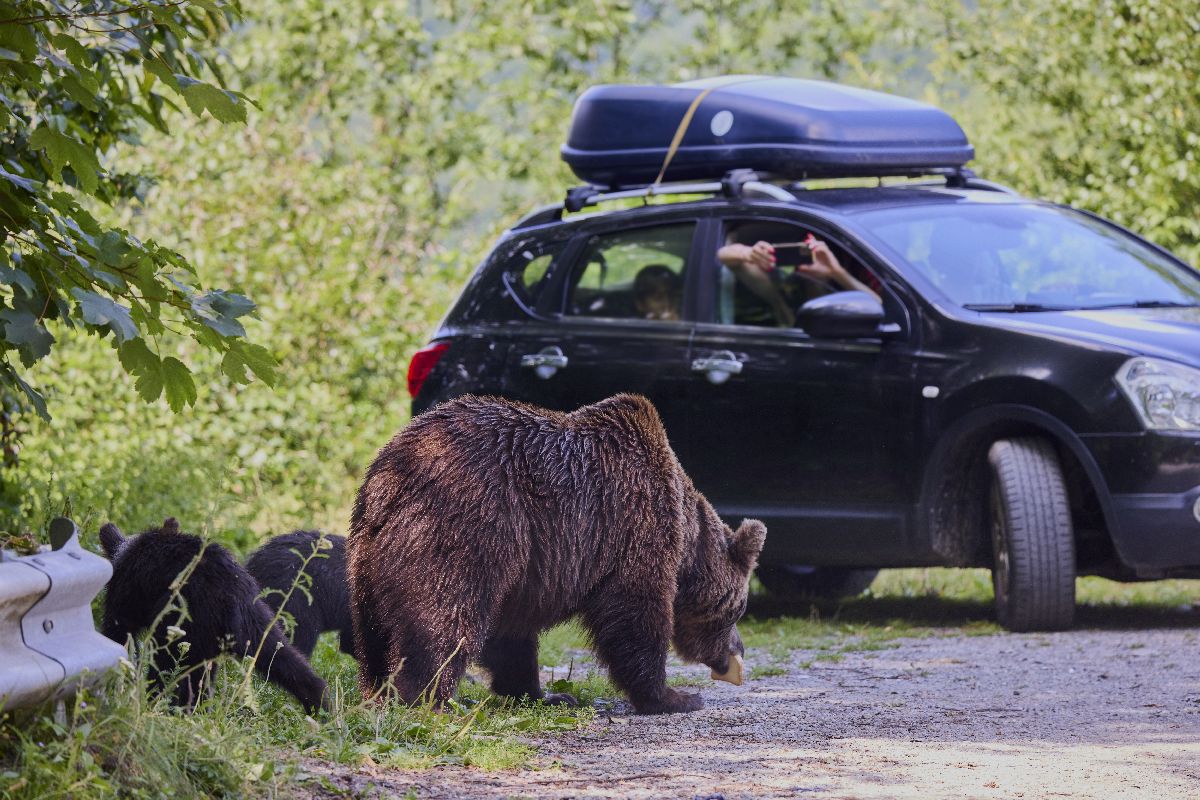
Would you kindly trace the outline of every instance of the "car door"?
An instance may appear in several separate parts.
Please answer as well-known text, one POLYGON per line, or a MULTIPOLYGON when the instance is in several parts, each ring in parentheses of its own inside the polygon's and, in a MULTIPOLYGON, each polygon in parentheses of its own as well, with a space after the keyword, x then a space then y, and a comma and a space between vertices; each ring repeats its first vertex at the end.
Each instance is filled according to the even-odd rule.
MULTIPOLYGON (((868 565, 901 561, 907 548, 910 493, 907 468, 916 438, 916 405, 911 391, 913 370, 906 309, 874 272, 862 275, 881 293, 890 320, 901 328, 894 336, 847 340, 816 339, 797 328, 781 328, 769 314, 742 313, 746 288, 711 255, 698 271, 708 287, 692 341, 692 378, 689 383, 689 463, 693 479, 723 515, 761 517, 771 530, 764 560, 814 564, 868 565)), ((724 218, 725 231, 751 220, 758 225, 774 221, 776 242, 799 243, 811 231, 849 262, 859 255, 831 227, 815 219, 776 218, 745 212, 724 218)), ((789 267, 778 266, 776 273, 789 273, 789 267)))
POLYGON ((555 292, 554 308, 525 330, 509 350, 502 388, 506 396, 567 412, 622 392, 639 393, 649 398, 658 409, 673 445, 681 455, 686 451, 686 390, 691 378, 688 356, 693 324, 687 320, 687 288, 699 253, 697 233, 703 222, 701 217, 672 215, 666 217, 605 220, 588 227, 569 248, 570 255, 556 265, 550 291, 555 292))

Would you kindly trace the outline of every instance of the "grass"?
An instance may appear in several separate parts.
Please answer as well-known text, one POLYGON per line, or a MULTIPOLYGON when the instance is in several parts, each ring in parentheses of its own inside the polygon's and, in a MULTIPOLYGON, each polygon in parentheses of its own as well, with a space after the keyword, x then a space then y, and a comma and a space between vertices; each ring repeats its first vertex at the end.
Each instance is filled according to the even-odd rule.
MULTIPOLYGON (((532 767, 536 749, 528 737, 578 729, 593 720, 596 708, 609 708, 617 692, 602 673, 579 667, 589 656, 587 637, 578 624, 568 623, 543 634, 540 655, 549 691, 570 692, 581 699, 581 708, 510 704, 492 696, 481 682, 464 681, 448 710, 365 703, 356 687, 356 663, 338 650, 334 635, 324 635, 314 655, 314 668, 328 680, 334 697, 334 711, 312 719, 284 692, 247 674, 249 663, 227 659, 216 673, 214 697, 187 715, 148 695, 144 680, 131 668, 116 671, 99 689, 78 694, 62 716, 49 707, 0 720, 0 795, 6 798, 157 797, 271 797, 292 795, 300 785, 322 780, 304 771, 301 759, 418 769, 452 764, 494 770, 532 767)), ((886 649, 902 637, 1000 633, 992 618, 990 579, 984 570, 913 569, 884 571, 866 595, 842 601, 816 603, 797 612, 756 594, 739 629, 749 651, 749 678, 757 680, 844 658, 847 653, 886 649)), ((1200 580, 1122 585, 1092 577, 1078 581, 1078 627, 1118 628, 1195 627, 1200 619, 1190 606, 1200 598, 1200 580)), ((707 686, 711 681, 699 667, 696 672, 671 678, 672 686, 707 686)))
POLYGON ((602 678, 558 682, 556 690, 573 692, 583 701, 580 708, 511 703, 492 696, 482 685, 465 681, 448 710, 364 702, 355 685, 356 663, 338 650, 335 637, 326 634, 314 654, 314 668, 329 681, 334 709, 315 718, 307 716, 288 694, 254 676, 245 692, 249 662, 225 659, 215 674, 213 696, 188 715, 172 708, 161 698, 151 698, 143 679, 131 668, 119 669, 95 690, 78 693, 64 716, 48 707, 0 719, 0 794, 6 798, 127 797, 131 798, 287 796, 297 782, 310 779, 298 765, 300 756, 344 764, 415 768, 454 764, 492 770, 528 767, 535 752, 527 736, 579 728, 594 718, 593 700, 612 689, 602 678))

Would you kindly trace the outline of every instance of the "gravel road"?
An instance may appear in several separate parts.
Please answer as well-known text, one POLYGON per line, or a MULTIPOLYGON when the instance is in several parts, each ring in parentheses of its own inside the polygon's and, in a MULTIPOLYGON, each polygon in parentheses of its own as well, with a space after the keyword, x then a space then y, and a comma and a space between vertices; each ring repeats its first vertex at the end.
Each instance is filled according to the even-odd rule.
MULTIPOLYGON (((377 770, 351 772, 312 765, 338 787, 384 797, 413 791, 421 798, 511 797, 552 798, 956 798, 1200 798, 1200 628, 1144 630, 1087 630, 1050 634, 963 636, 960 632, 897 641, 891 650, 849 653, 840 661, 801 666, 813 654, 796 651, 786 675, 752 680, 744 687, 702 686, 707 708, 696 714, 646 717, 604 712, 584 731, 534 740, 540 751, 537 770, 489 774, 459 767, 413 772, 377 770)), ((680 667, 674 673, 701 676, 703 668, 680 667)))

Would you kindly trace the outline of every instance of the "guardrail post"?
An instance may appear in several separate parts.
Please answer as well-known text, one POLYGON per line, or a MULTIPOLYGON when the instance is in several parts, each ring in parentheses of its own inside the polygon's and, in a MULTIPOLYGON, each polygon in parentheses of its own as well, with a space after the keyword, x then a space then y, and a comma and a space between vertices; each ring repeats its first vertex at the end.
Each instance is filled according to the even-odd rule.
POLYGON ((31 556, 17 556, 9 551, 0 551, 0 708, 20 707, 71 694, 83 679, 98 677, 126 656, 124 647, 105 638, 94 629, 90 602, 110 578, 113 570, 107 560, 82 548, 76 526, 71 520, 59 517, 50 524, 51 547, 31 556))

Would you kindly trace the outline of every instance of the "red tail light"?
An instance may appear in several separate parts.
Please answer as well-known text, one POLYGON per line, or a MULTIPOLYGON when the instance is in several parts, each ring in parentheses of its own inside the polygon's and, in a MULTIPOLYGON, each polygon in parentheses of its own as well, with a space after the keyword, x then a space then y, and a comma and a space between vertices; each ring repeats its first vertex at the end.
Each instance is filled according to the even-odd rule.
POLYGON ((431 343, 415 353, 410 362, 407 375, 407 384, 410 395, 414 398, 418 395, 425 381, 430 373, 449 347, 449 342, 431 343))

